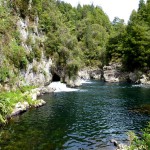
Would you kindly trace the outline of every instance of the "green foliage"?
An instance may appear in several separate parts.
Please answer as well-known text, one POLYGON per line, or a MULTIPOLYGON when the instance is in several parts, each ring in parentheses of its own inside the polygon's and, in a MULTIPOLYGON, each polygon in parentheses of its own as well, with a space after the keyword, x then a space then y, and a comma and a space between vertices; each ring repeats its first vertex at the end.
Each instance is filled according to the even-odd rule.
MULTIPOLYGON (((35 46, 31 49, 33 50, 34 56, 37 60, 37 61, 41 61, 40 60, 42 56, 42 53, 41 48, 40 50, 38 46, 35 46)), ((31 54, 32 54, 32 53, 31 52, 31 54)))
POLYGON ((26 54, 27 59, 31 64, 33 62, 34 56, 34 52, 32 51, 26 54))
POLYGON ((17 40, 12 39, 7 48, 5 51, 6 51, 6 55, 9 61, 10 61, 10 65, 12 63, 17 68, 22 69, 26 68, 27 64, 26 52, 25 51, 23 47, 18 45, 16 41, 17 40))
POLYGON ((37 73, 38 71, 37 66, 33 66, 32 70, 33 70, 34 73, 37 73))
POLYGON ((1 92, 0 97, 0 124, 2 123, 6 123, 6 118, 12 111, 16 103, 21 102, 27 101, 28 103, 32 105, 33 101, 32 103, 32 98, 27 94, 25 94, 25 92, 29 91, 34 88, 36 87, 31 86, 27 86, 25 87, 20 87, 20 89, 15 91, 7 92, 1 92))
POLYGON ((0 83, 5 81, 7 77, 8 79, 9 76, 9 69, 6 67, 1 67, 0 70, 0 83))
POLYGON ((122 21, 115 18, 114 22, 113 23, 114 29, 107 45, 107 55, 108 61, 114 61, 118 60, 121 61, 124 66, 125 69, 128 70, 132 71, 137 69, 143 71, 147 71, 150 67, 150 46, 149 48, 150 42, 150 19, 148 13, 149 15, 150 5, 148 0, 146 3, 142 0, 140 0, 139 7, 138 11, 133 10, 128 23, 127 27, 125 27, 122 23, 122 21))
POLYGON ((75 61, 71 61, 73 62, 68 63, 66 67, 66 72, 69 77, 69 78, 76 77, 77 73, 79 70, 80 66, 79 62, 75 61))
POLYGON ((25 18, 26 14, 27 16, 29 12, 28 10, 29 0, 15 0, 12 2, 12 6, 15 11, 17 11, 17 14, 18 12, 21 16, 21 17, 25 18))
POLYGON ((116 62, 120 61, 120 58, 123 56, 124 52, 123 44, 124 44, 126 33, 126 25, 124 24, 124 20, 120 19, 116 17, 116 19, 115 17, 112 23, 112 29, 111 34, 108 41, 107 46, 106 61, 109 62, 109 61, 116 62))
POLYGON ((130 141, 130 145, 128 149, 129 150, 136 150, 134 149, 139 150, 149 150, 150 148, 150 122, 148 126, 148 127, 143 130, 143 134, 141 138, 140 139, 134 134, 136 133, 130 132, 132 131, 128 132, 129 139, 130 141))

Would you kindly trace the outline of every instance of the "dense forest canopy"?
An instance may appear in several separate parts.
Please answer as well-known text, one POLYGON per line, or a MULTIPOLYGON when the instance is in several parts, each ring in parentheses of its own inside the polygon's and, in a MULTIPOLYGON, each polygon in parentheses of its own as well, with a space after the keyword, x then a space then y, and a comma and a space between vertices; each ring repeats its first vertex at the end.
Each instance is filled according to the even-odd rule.
POLYGON ((126 69, 129 70, 133 71, 135 69, 140 69, 141 71, 145 71, 149 69, 150 65, 150 1, 148 0, 145 4, 144 0, 140 0, 139 5, 139 7, 137 11, 133 10, 131 15, 127 26, 126 27, 122 21, 123 20, 119 20, 113 24, 113 30, 117 30, 110 36, 109 41, 107 47, 107 55, 109 59, 110 60, 117 61, 121 61, 126 69))
POLYGON ((106 44, 108 40, 111 29, 111 24, 107 15, 103 11, 100 7, 96 7, 92 5, 84 5, 83 7, 79 5, 75 8, 68 4, 60 1, 50 0, 31 0, 17 0, 11 1, 7 0, 7 4, 4 0, 0 6, 0 17, 2 18, 0 21, 0 35, 1 55, 4 57, 1 61, 1 71, 0 69, 1 82, 3 82, 6 77, 12 76, 16 76, 19 69, 26 69, 26 66, 34 60, 40 61, 42 53, 48 57, 52 58, 54 64, 56 68, 60 68, 64 70, 69 76, 75 75, 80 68, 86 66, 97 66, 102 67, 105 61, 106 44), (29 31, 30 33, 34 29, 33 22, 37 15, 39 19, 38 29, 40 30, 41 34, 45 35, 45 40, 43 41, 36 40, 36 42, 32 43, 32 37, 27 37, 29 38, 25 41, 25 45, 33 47, 31 51, 27 52, 23 46, 19 36, 19 32, 16 30, 17 26, 16 24, 18 16, 24 19, 28 17, 31 25, 29 31), (12 72, 8 70, 16 70, 12 72))
POLYGON ((112 23, 101 7, 92 5, 85 5, 81 6, 80 3, 77 7, 73 7, 69 4, 62 1, 50 0, 8 0, 6 1, 1 1, 0 10, 0 53, 1 57, 0 64, 0 82, 2 83, 5 79, 10 77, 14 79, 21 69, 26 69, 27 65, 35 59, 39 62, 43 54, 48 58, 52 58, 55 68, 63 70, 70 77, 76 75, 79 69, 87 66, 102 67, 109 62, 118 62, 123 64, 125 70, 141 69, 143 71, 148 70, 150 66, 150 0, 144 1, 145 0, 140 0, 138 11, 133 10, 127 26, 124 22, 124 20, 116 17, 112 23), (24 43, 32 48, 30 51, 26 51, 25 47, 24 47, 20 38, 16 23, 19 17, 23 19, 29 17, 29 32, 33 32, 34 28, 33 22, 37 16, 39 19, 38 29, 42 35, 44 35, 44 40, 38 39, 33 42, 31 35, 24 43))

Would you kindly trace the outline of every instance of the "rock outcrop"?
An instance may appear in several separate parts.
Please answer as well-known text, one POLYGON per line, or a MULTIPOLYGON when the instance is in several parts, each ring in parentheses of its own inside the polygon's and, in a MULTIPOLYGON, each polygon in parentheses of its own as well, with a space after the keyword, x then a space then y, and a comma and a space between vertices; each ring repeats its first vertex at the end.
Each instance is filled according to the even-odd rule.
POLYGON ((122 65, 120 64, 115 63, 111 63, 107 66, 104 66, 103 69, 103 76, 105 81, 108 82, 128 82, 136 84, 150 84, 150 77, 149 72, 143 74, 141 71, 136 70, 132 72, 126 72, 122 71, 122 65))
POLYGON ((107 66, 104 66, 103 69, 103 76, 105 81, 108 82, 120 82, 127 81, 128 77, 127 73, 126 72, 122 72, 121 70, 122 66, 121 64, 111 63, 107 66))
POLYGON ((46 88, 45 86, 43 90, 43 88, 37 88, 30 91, 25 92, 24 95, 30 96, 32 100, 32 102, 30 104, 26 101, 16 103, 12 112, 9 116, 8 118, 11 118, 12 117, 20 114, 27 111, 30 107, 34 107, 37 108, 42 106, 47 103, 43 100, 42 99, 38 99, 38 96, 45 93, 54 91, 52 88, 48 87, 46 88))
POLYGON ((78 72, 78 76, 82 79, 87 80, 92 79, 99 80, 103 79, 103 70, 99 68, 85 68, 83 69, 78 72))
MULTIPOLYGON (((20 74, 18 82, 19 85, 29 85, 42 86, 47 85, 51 82, 52 78, 51 69, 52 65, 52 61, 50 58, 46 58, 46 55, 45 57, 41 48, 41 53, 38 60, 35 59, 37 58, 33 58, 33 61, 28 63, 26 69, 22 70, 20 70, 20 74)), ((32 28, 34 29, 29 31, 29 28, 31 28, 31 22, 28 17, 27 15, 25 19, 19 18, 18 17, 17 26, 18 30, 20 34, 20 38, 22 42, 22 45, 27 53, 29 53, 29 56, 33 51, 33 47, 30 45, 35 44, 40 41, 41 45, 44 42, 45 38, 42 34, 38 34, 40 33, 38 30, 39 23, 37 22, 39 21, 38 16, 35 16, 34 22, 33 20, 32 23, 32 28)))
POLYGON ((110 142, 113 143, 116 148, 116 150, 128 150, 129 146, 126 145, 122 143, 117 143, 119 142, 114 139, 111 139, 110 142))

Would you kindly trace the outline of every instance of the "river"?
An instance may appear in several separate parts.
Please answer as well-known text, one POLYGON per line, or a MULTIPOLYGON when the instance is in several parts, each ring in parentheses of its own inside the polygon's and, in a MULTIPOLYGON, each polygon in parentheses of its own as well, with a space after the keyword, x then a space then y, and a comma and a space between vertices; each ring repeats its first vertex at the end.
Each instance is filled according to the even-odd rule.
POLYGON ((135 132, 139 134, 141 130, 146 127, 147 121, 150 121, 150 115, 140 113, 134 110, 138 108, 144 104, 150 104, 150 88, 142 87, 138 86, 134 86, 130 84, 106 83, 98 81, 89 81, 78 88, 78 91, 62 92, 47 94, 41 96, 47 103, 46 105, 40 108, 36 109, 32 109, 25 113, 12 119, 7 126, 0 130, 0 149, 5 150, 57 150, 61 149, 74 150, 87 150, 91 149, 98 150, 109 150, 113 149, 112 143, 110 143, 110 139, 115 139, 120 142, 127 143, 127 132, 130 130, 135 132))

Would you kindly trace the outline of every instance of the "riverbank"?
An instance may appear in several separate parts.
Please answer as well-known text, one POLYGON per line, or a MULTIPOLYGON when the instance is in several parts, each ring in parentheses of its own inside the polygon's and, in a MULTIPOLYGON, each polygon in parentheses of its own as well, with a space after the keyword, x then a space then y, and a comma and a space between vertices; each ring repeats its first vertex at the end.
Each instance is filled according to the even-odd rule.
MULTIPOLYGON (((17 94, 19 90, 13 91, 14 92, 3 93, 1 97, 2 97, 1 108, 0 122, 6 122, 6 118, 11 118, 11 117, 19 114, 26 111, 31 107, 39 107, 45 104, 46 103, 42 100, 37 100, 38 98, 37 97, 45 93, 58 92, 64 92, 69 91, 67 92, 76 91, 78 90, 74 88, 80 86, 85 82, 85 80, 93 79, 98 80, 102 80, 109 83, 116 82, 129 82, 142 85, 149 85, 150 83, 149 79, 150 80, 149 76, 138 72, 123 72, 122 70, 122 66, 119 64, 109 64, 109 66, 104 66, 103 69, 97 68, 83 68, 85 69, 79 71, 76 80, 67 80, 66 84, 59 81, 57 82, 52 82, 48 85, 37 88, 32 89, 28 89, 19 92, 19 97, 17 94), (13 99, 16 99, 14 103, 13 99), (15 94, 15 98, 14 97, 15 94)), ((6 88, 4 85, 4 88, 9 89, 11 88, 6 88)))
POLYGON ((109 63, 108 65, 103 67, 103 77, 105 81, 110 83, 117 82, 127 82, 135 84, 150 85, 150 70, 148 70, 148 69, 144 71, 138 70, 131 71, 129 72, 130 71, 125 71, 122 65, 123 64, 117 63, 109 63))
MULTIPOLYGON (((5 124, 6 124, 8 120, 12 118, 12 117, 20 114, 27 111, 28 109, 32 107, 36 107, 36 108, 41 106, 47 103, 44 100, 40 99, 38 99, 38 95, 39 96, 47 91, 48 93, 48 89, 44 88, 37 88, 29 86, 25 86, 27 87, 22 87, 16 90, 8 91, 1 92, 0 99, 0 109, 1 107, 0 114, 0 125, 5 124)), ((51 92, 53 91, 49 89, 49 92, 51 92)))
POLYGON ((17 117, 14 117, 4 128, 4 130, 1 129, 3 133, 2 139, 0 143, 2 149, 19 149, 21 146, 25 149, 38 149, 39 147, 42 149, 68 149, 66 148, 75 149, 97 149, 118 148, 113 146, 113 143, 109 143, 112 138, 118 141, 118 143, 122 143, 126 144, 128 141, 127 131, 131 130, 138 133, 146 127, 147 121, 149 118, 148 114, 132 111, 140 106, 149 102, 150 93, 148 88, 138 87, 123 83, 121 84, 100 82, 100 81, 93 80, 80 86, 82 87, 76 88, 80 91, 66 92, 57 92, 49 94, 42 94, 39 98, 43 99, 47 104, 39 109, 33 109, 17 117), (30 145, 27 143, 31 143, 30 145))
MULTIPOLYGON (((10 119, 14 116, 19 115, 22 113, 26 112, 29 108, 33 108, 33 107, 37 108, 42 106, 46 104, 46 102, 42 99, 38 99, 39 96, 45 94, 45 93, 60 92, 65 92, 78 91, 78 89, 72 88, 67 87, 66 84, 62 83, 59 81, 57 82, 53 82, 47 86, 40 87, 38 88, 32 87, 26 86, 28 87, 23 87, 19 89, 15 90, 2 92, 0 98, 1 102, 0 103, 1 110, 0 117, 0 124, 5 124, 10 119)), ((83 80, 81 80, 81 83, 83 83, 83 80)))

